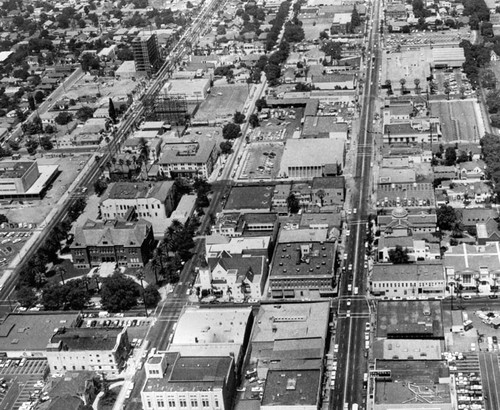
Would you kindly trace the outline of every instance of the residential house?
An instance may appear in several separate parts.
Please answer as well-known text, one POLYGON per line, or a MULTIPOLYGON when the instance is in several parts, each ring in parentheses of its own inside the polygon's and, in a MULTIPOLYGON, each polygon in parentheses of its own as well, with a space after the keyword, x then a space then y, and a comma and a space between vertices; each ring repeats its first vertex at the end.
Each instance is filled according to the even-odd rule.
POLYGON ((471 161, 459 163, 457 166, 458 168, 458 175, 460 179, 471 181, 476 181, 483 180, 485 177, 486 164, 481 160, 476 161, 471 161))
POLYGON ((499 223, 495 220, 490 218, 486 222, 476 223, 477 241, 478 245, 484 245, 488 242, 500 242, 500 234, 499 223))

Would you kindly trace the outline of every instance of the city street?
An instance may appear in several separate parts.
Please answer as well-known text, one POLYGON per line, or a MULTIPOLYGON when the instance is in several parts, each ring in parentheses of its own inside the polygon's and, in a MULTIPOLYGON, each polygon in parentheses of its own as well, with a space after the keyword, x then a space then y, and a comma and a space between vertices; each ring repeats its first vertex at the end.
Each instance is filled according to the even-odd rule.
MULTIPOLYGON (((347 240, 346 251, 349 257, 344 262, 346 267, 352 265, 352 270, 347 270, 347 274, 352 275, 352 287, 358 287, 360 295, 365 295, 367 285, 366 270, 364 269, 365 253, 366 224, 370 210, 371 186, 370 182, 372 170, 370 165, 375 135, 372 131, 372 127, 375 110, 375 103, 378 96, 378 72, 380 64, 380 54, 379 47, 380 41, 379 26, 381 9, 379 1, 375 1, 370 9, 371 17, 371 28, 368 33, 366 69, 362 107, 360 118, 360 130, 356 147, 353 169, 354 188, 351 192, 350 202, 353 209, 358 209, 349 218, 348 223, 351 233, 347 240)), ((353 298, 350 306, 343 300, 351 295, 347 288, 350 282, 344 273, 340 290, 341 301, 339 305, 339 314, 336 341, 339 345, 337 378, 330 402, 330 409, 342 409, 345 403, 351 405, 364 403, 363 375, 367 370, 364 335, 366 323, 370 321, 369 316, 370 310, 366 298, 353 298)))

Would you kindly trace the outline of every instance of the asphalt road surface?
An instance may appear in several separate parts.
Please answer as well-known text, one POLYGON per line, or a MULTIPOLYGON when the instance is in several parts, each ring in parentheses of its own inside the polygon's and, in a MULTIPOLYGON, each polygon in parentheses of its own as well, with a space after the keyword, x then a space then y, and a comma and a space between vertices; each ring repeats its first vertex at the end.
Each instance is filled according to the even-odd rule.
POLYGON ((366 49, 366 73, 363 98, 360 119, 360 129, 356 146, 355 164, 353 168, 353 177, 355 181, 355 188, 351 191, 351 205, 357 211, 352 213, 348 222, 350 231, 346 248, 348 255, 345 266, 352 264, 352 270, 347 269, 341 282, 338 313, 338 323, 336 337, 336 341, 339 345, 339 352, 337 356, 338 375, 330 401, 330 408, 335 409, 343 409, 344 404, 348 404, 350 409, 353 404, 357 404, 364 409, 365 398, 363 388, 363 375, 367 370, 365 354, 365 326, 369 318, 370 311, 366 295, 367 272, 364 268, 365 254, 366 223, 369 212, 369 207, 371 191, 371 166, 373 143, 372 123, 374 118, 375 102, 378 96, 378 72, 380 64, 380 55, 379 44, 380 0, 375 0, 370 8, 371 22, 368 33, 366 49), (349 283, 359 289, 359 295, 355 296, 346 290, 349 283), (348 278, 352 273, 352 281, 348 278), (348 297, 351 301, 348 307, 348 297))

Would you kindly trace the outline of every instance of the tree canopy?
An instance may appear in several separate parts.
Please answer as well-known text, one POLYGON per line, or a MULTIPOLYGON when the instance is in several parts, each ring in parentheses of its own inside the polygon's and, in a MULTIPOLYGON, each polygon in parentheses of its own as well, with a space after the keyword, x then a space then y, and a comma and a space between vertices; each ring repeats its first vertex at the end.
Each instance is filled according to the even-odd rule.
POLYGON ((456 226, 459 221, 455 209, 451 206, 447 205, 443 205, 437 209, 437 225, 440 230, 455 230, 456 226))
POLYGON ((116 312, 129 310, 137 305, 137 301, 140 296, 140 286, 132 279, 120 273, 116 273, 111 276, 104 278, 103 277, 101 291, 101 303, 104 309, 110 312, 116 312))

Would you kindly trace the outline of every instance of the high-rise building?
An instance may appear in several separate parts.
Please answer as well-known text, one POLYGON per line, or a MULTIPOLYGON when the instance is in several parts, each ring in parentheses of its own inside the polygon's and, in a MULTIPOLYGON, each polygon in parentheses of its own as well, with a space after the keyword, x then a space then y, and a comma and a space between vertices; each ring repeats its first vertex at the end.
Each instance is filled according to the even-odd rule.
POLYGON ((133 40, 132 45, 133 49, 136 72, 151 75, 157 72, 161 66, 161 61, 156 33, 151 35, 138 36, 133 40))

